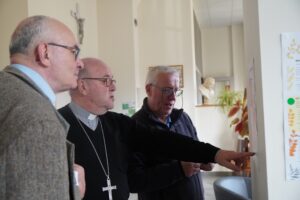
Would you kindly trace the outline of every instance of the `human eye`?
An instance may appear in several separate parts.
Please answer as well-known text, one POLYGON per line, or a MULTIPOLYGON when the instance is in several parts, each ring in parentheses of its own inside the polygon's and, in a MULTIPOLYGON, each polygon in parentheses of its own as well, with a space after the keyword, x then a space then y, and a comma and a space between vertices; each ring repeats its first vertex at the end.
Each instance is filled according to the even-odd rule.
POLYGON ((108 77, 106 79, 106 83, 109 85, 111 85, 112 81, 112 78, 108 77))
POLYGON ((163 93, 167 94, 168 95, 173 93, 173 88, 162 88, 163 93))

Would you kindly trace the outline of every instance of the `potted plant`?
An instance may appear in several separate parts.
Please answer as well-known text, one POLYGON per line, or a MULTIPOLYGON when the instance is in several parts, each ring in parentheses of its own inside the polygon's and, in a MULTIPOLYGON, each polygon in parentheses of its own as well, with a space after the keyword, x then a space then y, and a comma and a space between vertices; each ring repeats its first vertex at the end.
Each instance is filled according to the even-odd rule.
MULTIPOLYGON (((241 98, 241 96, 239 92, 229 91, 225 91, 218 97, 219 103, 223 108, 223 109, 227 115, 227 117, 231 120, 230 125, 238 135, 237 150, 240 151, 248 152, 250 143, 249 142, 249 131, 248 120, 247 99, 247 95, 246 90, 245 88, 243 98, 241 98)), ((250 176, 250 159, 244 163, 242 175, 249 176, 250 176)))
POLYGON ((227 89, 223 90, 218 97, 218 103, 231 121, 230 123, 230 127, 234 127, 235 132, 241 137, 239 138, 244 138, 249 136, 248 121, 247 100, 246 89, 245 89, 243 97, 242 98, 241 92, 238 92, 227 89))
POLYGON ((239 92, 233 91, 231 90, 227 87, 226 86, 224 90, 220 92, 220 94, 217 98, 217 100, 218 104, 222 107, 223 111, 227 113, 229 109, 237 103, 241 98, 241 93, 239 92))
POLYGON ((247 94, 245 89, 242 102, 240 99, 236 101, 233 105, 229 107, 229 111, 227 115, 229 117, 227 118, 233 119, 230 124, 230 128, 231 127, 233 126, 236 133, 238 133, 241 138, 245 139, 249 139, 249 134, 248 119, 247 100, 247 94))

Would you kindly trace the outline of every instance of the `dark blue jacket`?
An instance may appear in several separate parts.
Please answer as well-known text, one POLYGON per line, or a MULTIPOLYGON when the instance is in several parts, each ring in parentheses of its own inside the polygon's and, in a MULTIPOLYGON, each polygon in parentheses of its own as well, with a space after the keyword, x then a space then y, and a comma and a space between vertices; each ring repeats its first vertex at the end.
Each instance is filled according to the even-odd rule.
MULTIPOLYGON (((200 173, 189 178, 185 177, 183 170, 181 167, 180 161, 168 159, 161 157, 139 153, 135 153, 130 160, 128 174, 128 179, 131 192, 138 193, 139 200, 200 200, 204 199, 204 195, 201 176, 200 173)), ((145 99, 142 108, 132 117, 140 123, 161 129, 170 130, 192 138, 198 141, 196 130, 189 116, 181 109, 173 109, 171 116, 171 123, 169 127, 157 119, 150 110, 147 104, 147 99, 145 99)))

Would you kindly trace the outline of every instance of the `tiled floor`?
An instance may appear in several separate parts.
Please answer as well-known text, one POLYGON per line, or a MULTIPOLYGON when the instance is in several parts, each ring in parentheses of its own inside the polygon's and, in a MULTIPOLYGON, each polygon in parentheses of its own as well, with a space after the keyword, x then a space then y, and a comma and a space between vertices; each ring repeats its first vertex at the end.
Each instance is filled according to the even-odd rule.
MULTIPOLYGON (((213 182, 217 179, 224 176, 233 175, 229 172, 203 172, 202 174, 203 180, 203 184, 205 192, 205 200, 215 200, 215 197, 213 187, 213 182)), ((137 198, 136 194, 131 194, 129 200, 137 200, 137 198)))
POLYGON ((217 179, 226 176, 232 175, 232 173, 228 172, 203 172, 202 174, 203 182, 205 193, 205 200, 215 200, 214 190, 213 187, 213 182, 217 179))

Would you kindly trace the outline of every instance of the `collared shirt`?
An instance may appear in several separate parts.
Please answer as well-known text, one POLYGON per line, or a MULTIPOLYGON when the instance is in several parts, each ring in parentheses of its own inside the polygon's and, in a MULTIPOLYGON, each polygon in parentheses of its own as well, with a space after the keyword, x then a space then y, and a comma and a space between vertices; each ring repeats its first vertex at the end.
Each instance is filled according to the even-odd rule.
POLYGON ((98 123, 98 119, 97 115, 95 115, 89 112, 82 108, 74 102, 71 102, 69 105, 70 108, 76 117, 87 126, 94 131, 96 130, 98 123))
POLYGON ((30 78, 39 88, 43 93, 43 94, 47 96, 47 97, 54 106, 55 106, 56 97, 54 92, 53 90, 45 79, 38 73, 32 69, 26 66, 19 64, 12 64, 11 66, 17 69, 22 72, 30 78))
POLYGON ((170 115, 166 118, 166 122, 165 122, 168 127, 170 128, 172 121, 170 115))

